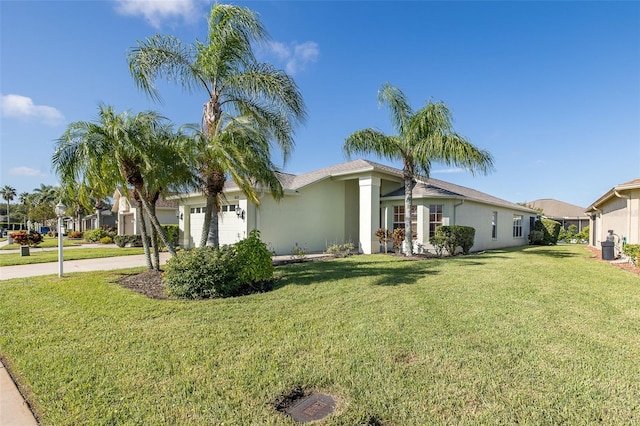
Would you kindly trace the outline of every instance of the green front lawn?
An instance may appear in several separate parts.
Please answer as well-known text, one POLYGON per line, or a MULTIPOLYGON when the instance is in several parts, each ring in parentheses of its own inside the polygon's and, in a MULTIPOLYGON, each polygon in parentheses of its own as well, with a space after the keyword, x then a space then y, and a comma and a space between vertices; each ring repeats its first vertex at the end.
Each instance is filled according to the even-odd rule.
MULTIPOLYGON (((42 243, 38 244, 38 248, 49 248, 58 247, 58 238, 45 236, 42 243)), ((86 241, 79 239, 67 239, 65 236, 63 239, 63 247, 78 246, 82 245, 84 242, 86 245, 86 241)), ((21 246, 15 243, 13 243, 0 247, 0 250, 19 250, 21 246)))
POLYGON ((202 424, 295 424, 273 408, 273 402, 296 387, 326 392, 338 397, 337 412, 322 424, 348 425, 367 424, 401 425, 452 424, 632 424, 640 421, 640 277, 590 258, 583 246, 556 246, 507 250, 441 260, 407 261, 391 256, 378 255, 291 265, 281 268, 283 278, 273 292, 222 300, 194 301, 152 300, 114 284, 119 273, 76 274, 63 278, 41 277, 0 282, 0 352, 26 391, 44 424, 202 424))
MULTIPOLYGON (((119 248, 110 247, 106 248, 81 248, 69 250, 63 250, 63 256, 65 261, 70 260, 91 259, 109 257, 144 254, 143 248, 119 248)), ((23 256, 19 253, 0 254, 0 266, 25 265, 39 263, 58 262, 58 251, 44 251, 38 248, 30 248, 30 256, 23 256)))

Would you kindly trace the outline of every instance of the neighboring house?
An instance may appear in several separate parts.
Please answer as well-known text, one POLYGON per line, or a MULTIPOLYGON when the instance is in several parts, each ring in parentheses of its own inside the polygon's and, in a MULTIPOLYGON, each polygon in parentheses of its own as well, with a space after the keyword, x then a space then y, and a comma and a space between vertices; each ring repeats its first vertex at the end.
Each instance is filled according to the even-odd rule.
POLYGON ((612 229, 614 236, 618 238, 617 245, 625 241, 630 244, 640 244, 640 178, 616 186, 609 190, 586 209, 586 213, 590 218, 590 245, 599 248, 602 241, 606 241, 608 231, 612 229))
POLYGON ((579 232, 585 227, 589 225, 589 218, 585 211, 584 207, 582 207, 553 199, 541 199, 525 203, 527 206, 533 209, 542 211, 542 216, 549 219, 559 222, 565 230, 569 228, 569 226, 574 225, 577 227, 579 232))
MULTIPOLYGON (((141 207, 137 201, 133 198, 133 190, 127 191, 117 188, 113 195, 114 201, 112 211, 117 214, 117 229, 118 235, 133 235, 141 233, 138 218, 141 207)), ((156 203, 156 215, 160 223, 164 225, 178 224, 178 202, 171 200, 166 200, 161 196, 156 203)), ((147 218, 146 226, 149 231, 151 226, 147 218)))
POLYGON ((83 231, 91 230, 106 226, 109 227, 114 227, 116 224, 116 217, 111 210, 97 210, 92 214, 82 217, 82 224, 81 226, 83 231), (99 221, 98 218, 98 214, 100 214, 99 221))
MULTIPOLYGON (((299 175, 279 174, 285 196, 277 203, 267 191, 259 193, 260 207, 256 208, 233 182, 227 182, 224 193, 227 203, 223 205, 219 218, 220 244, 232 244, 246 237, 251 230, 258 229, 264 242, 278 254, 290 254, 296 244, 312 252, 322 252, 330 245, 351 242, 364 254, 380 252, 380 246, 374 232, 381 227, 392 229, 404 226, 404 190, 402 170, 360 159, 299 175)), ((476 228, 474 251, 528 244, 527 237, 537 216, 537 211, 468 188, 433 179, 416 183, 413 195, 413 225, 414 243, 418 251, 433 250, 429 240, 439 225, 466 225, 476 228)), ((190 193, 175 197, 180 203, 181 246, 189 248, 199 245, 202 232, 206 199, 201 193, 190 193)))

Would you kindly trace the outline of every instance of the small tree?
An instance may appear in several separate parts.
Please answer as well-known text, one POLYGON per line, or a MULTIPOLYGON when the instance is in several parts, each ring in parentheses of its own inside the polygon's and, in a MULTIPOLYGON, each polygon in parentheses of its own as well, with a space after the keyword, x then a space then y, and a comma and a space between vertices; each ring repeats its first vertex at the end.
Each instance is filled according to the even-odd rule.
POLYGON ((375 235, 378 239, 380 244, 384 246, 385 254, 387 250, 387 245, 389 241, 393 238, 392 232, 386 228, 380 228, 376 231, 375 235))
POLYGON ((403 242, 405 238, 405 230, 402 228, 395 228, 392 233, 393 243, 393 247, 396 252, 399 252, 403 242))

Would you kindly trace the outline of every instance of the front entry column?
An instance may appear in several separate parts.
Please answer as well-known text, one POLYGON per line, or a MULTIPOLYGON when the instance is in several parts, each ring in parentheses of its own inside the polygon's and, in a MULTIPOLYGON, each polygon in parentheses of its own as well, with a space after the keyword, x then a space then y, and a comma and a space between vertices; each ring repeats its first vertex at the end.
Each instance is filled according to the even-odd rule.
POLYGON ((359 239, 360 243, 359 252, 366 254, 379 253, 379 242, 375 235, 379 225, 380 203, 380 178, 374 177, 359 178, 359 239))

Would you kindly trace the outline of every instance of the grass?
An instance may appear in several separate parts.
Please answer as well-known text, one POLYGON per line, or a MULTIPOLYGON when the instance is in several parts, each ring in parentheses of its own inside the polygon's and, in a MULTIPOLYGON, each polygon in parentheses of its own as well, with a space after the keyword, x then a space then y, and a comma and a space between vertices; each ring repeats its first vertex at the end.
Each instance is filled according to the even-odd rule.
MULTIPOLYGON (((49 237, 45 236, 42 242, 37 246, 40 248, 49 248, 58 247, 58 237, 49 237)), ((76 239, 71 239, 63 238, 63 247, 79 246, 87 242, 82 240, 76 239)), ((13 243, 0 247, 0 250, 19 250, 21 246, 15 243, 13 243)))
POLYGON ((383 424, 388 425, 461 424, 631 424, 640 422, 640 277, 592 259, 582 246, 556 246, 494 251, 481 255, 411 262, 383 254, 281 267, 283 277, 274 292, 237 298, 191 302, 152 300, 114 284, 119 273, 76 274, 61 279, 49 277, 0 281, 0 352, 25 390, 44 424, 219 424, 294 425, 293 421, 273 409, 274 400, 298 386, 337 395, 338 409, 323 425, 383 424))
MULTIPOLYGON (((64 250, 63 256, 65 261, 70 260, 91 259, 108 257, 144 254, 143 248, 119 248, 110 247, 106 248, 81 248, 70 250, 64 250)), ((0 266, 25 265, 39 263, 54 262, 58 262, 58 251, 46 251, 36 248, 30 248, 30 256, 23 256, 19 253, 9 253, 0 255, 0 266)))

